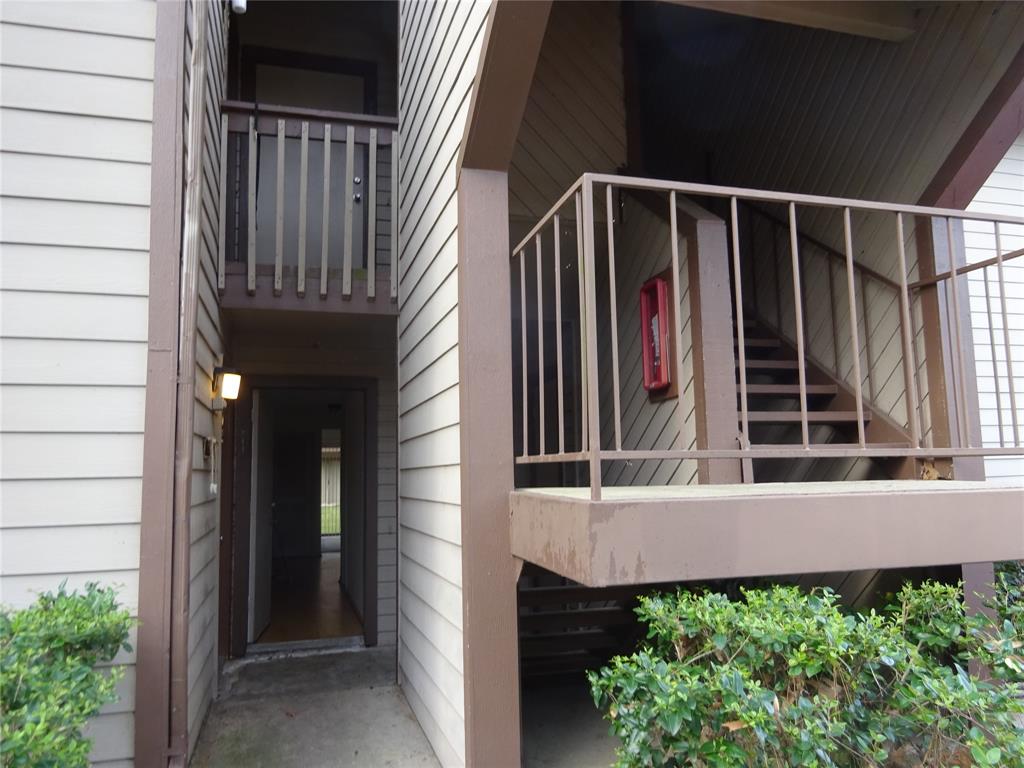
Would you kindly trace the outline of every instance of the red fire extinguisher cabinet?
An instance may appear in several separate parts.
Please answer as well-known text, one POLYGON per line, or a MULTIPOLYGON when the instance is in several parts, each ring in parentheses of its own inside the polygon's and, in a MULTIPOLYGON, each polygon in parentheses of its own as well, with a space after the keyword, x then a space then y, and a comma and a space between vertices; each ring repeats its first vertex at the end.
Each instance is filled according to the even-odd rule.
POLYGON ((650 393, 661 393, 668 389, 671 383, 671 342, 670 335, 671 321, 669 301, 669 285, 665 278, 658 276, 649 280, 642 286, 640 296, 642 357, 643 367, 643 387, 650 393))

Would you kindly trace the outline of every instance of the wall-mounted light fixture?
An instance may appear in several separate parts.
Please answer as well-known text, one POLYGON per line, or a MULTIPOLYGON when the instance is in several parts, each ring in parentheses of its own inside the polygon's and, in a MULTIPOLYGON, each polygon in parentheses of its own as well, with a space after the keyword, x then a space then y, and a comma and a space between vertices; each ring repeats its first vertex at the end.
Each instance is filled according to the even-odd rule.
POLYGON ((214 395, 225 400, 233 400, 237 399, 239 393, 241 381, 241 374, 237 370, 223 367, 216 367, 214 370, 214 395))

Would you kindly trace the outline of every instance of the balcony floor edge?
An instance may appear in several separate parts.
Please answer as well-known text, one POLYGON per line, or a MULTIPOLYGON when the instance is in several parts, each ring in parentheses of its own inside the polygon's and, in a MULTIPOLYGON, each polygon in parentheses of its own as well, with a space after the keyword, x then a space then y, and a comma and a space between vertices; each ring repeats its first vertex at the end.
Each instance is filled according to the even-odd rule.
POLYGON ((513 491, 510 500, 512 554, 587 586, 604 586, 854 570, 913 567, 1024 558, 1024 488, 996 488, 983 483, 896 481, 874 486, 870 483, 827 483, 828 490, 790 486, 695 486, 670 488, 660 493, 649 489, 617 489, 596 503, 585 496, 587 489, 534 489, 513 491))

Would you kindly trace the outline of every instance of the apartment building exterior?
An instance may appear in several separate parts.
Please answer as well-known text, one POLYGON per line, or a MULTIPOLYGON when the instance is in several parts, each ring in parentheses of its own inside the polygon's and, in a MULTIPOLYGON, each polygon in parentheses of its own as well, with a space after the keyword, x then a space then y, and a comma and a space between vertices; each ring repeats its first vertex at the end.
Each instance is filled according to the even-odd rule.
POLYGON ((594 621, 655 585, 768 576, 835 585, 859 600, 901 569, 933 569, 983 592, 995 560, 1024 558, 1024 491, 1010 481, 1024 453, 1024 339, 1021 335, 1024 195, 1019 186, 1024 107, 1024 8, 1013 3, 875 4, 533 2, 227 3, 208 1, 0 2, 0 149, 2 153, 2 603, 20 607, 61 582, 114 584, 139 622, 118 698, 89 726, 99 766, 187 764, 227 661, 258 652, 303 617, 281 613, 293 600, 286 563, 336 558, 347 642, 396 647, 398 682, 442 765, 520 765, 520 687, 528 679, 592 668, 624 641, 594 621), (339 457, 341 537, 336 554, 321 536, 320 466, 326 450, 339 457), (242 377, 236 398, 225 397, 230 374, 242 377))

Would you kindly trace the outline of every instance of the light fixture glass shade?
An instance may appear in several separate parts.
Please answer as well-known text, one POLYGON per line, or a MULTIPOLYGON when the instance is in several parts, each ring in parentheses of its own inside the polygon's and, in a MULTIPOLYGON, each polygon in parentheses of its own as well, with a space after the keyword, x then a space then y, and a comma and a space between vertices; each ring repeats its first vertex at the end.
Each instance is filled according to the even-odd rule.
POLYGON ((233 400, 237 399, 239 392, 241 380, 241 376, 239 373, 227 372, 223 372, 220 387, 220 396, 226 400, 233 400))

